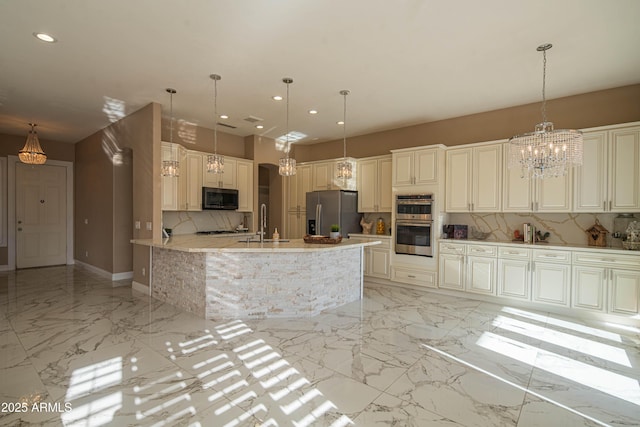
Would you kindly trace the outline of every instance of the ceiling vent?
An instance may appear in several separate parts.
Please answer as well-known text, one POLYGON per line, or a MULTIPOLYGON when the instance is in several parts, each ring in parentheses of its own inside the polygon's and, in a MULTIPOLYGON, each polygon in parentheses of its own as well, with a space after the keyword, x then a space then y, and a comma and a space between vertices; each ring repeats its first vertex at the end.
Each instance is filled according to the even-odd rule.
POLYGON ((221 126, 228 128, 235 129, 238 127, 229 124, 218 122, 217 124, 220 126, 221 126))
POLYGON ((264 119, 257 117, 253 116, 249 116, 244 119, 244 120, 250 123, 254 123, 263 121, 264 119))

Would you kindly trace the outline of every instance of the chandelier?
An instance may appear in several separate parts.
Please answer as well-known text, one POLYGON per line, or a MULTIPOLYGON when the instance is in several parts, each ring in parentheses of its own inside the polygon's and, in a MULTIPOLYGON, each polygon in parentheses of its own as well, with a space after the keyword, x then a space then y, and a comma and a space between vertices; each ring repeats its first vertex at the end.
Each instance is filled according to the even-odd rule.
POLYGON ((40 145, 35 127, 38 124, 29 123, 31 129, 28 134, 27 140, 23 149, 18 152, 18 156, 20 161, 26 164, 31 164, 38 165, 43 164, 47 161, 47 157, 40 145))
POLYGON ((281 80, 287 85, 286 117, 286 144, 284 149, 286 157, 279 159, 279 174, 282 176, 292 176, 296 174, 296 160, 289 157, 290 146, 289 137, 289 86, 294 80, 286 77, 281 80))
MULTIPOLYGON (((163 160, 162 162, 161 175, 165 177, 179 177, 179 162, 176 160, 163 160)), ((176 90, 172 88, 167 88, 166 92, 170 94, 170 143, 173 144, 173 124, 174 120, 173 113, 173 104, 172 100, 173 96, 176 92, 176 90)))
POLYGON ((551 48, 553 44, 545 44, 537 47, 537 51, 542 51, 543 57, 542 113, 543 121, 535 126, 534 132, 527 133, 509 138, 509 168, 521 168, 521 178, 545 178, 565 176, 570 167, 582 164, 583 150, 583 137, 582 132, 575 130, 555 130, 552 122, 547 121, 546 112, 546 51, 551 48))
POLYGON ((212 155, 208 155, 207 160, 207 171, 210 173, 220 174, 224 172, 224 157, 217 154, 217 126, 218 122, 217 103, 217 82, 221 80, 221 76, 216 74, 211 74, 210 77, 214 82, 214 148, 214 152, 212 155))
POLYGON ((337 178, 345 180, 351 179, 353 175, 352 168, 352 163, 347 159, 346 152, 346 99, 350 92, 349 90, 341 90, 339 94, 343 95, 344 100, 343 119, 343 160, 337 163, 337 178))

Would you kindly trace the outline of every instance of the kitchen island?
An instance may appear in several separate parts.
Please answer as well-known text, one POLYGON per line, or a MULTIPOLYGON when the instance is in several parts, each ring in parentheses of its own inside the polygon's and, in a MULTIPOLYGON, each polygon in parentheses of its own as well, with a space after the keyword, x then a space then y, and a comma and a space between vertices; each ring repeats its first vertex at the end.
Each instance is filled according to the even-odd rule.
POLYGON ((247 242, 247 237, 237 236, 216 237, 193 235, 183 235, 160 240, 133 240, 132 243, 151 247, 152 268, 150 280, 150 292, 153 297, 208 319, 294 317, 306 317, 315 315, 326 309, 336 307, 361 298, 363 283, 363 247, 381 243, 354 239, 344 239, 340 244, 309 244, 300 239, 280 242, 247 242))

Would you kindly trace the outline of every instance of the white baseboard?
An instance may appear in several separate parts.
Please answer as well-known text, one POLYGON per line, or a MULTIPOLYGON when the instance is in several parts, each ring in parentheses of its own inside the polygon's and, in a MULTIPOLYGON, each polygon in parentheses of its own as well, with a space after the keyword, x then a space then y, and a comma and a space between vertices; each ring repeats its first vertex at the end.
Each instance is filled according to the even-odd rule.
POLYGON ((116 273, 115 274, 83 262, 78 260, 74 260, 75 264, 84 268, 103 277, 107 278, 113 281, 117 281, 131 279, 133 278, 133 271, 128 272, 116 273))
POLYGON ((150 287, 144 284, 134 281, 132 281, 132 289, 136 291, 147 295, 151 295, 151 291, 150 287))

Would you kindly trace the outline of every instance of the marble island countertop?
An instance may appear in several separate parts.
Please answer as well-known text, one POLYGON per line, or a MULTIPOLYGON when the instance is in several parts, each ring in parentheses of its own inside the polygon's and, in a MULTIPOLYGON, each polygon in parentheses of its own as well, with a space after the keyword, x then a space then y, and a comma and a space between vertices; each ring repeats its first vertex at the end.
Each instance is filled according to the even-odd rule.
POLYGON ((594 251, 608 253, 615 253, 627 255, 635 255, 640 257, 640 251, 628 250, 621 247, 603 247, 575 244, 553 243, 542 242, 532 243, 526 243, 522 241, 501 241, 489 240, 467 239, 450 239, 439 239, 443 242, 460 243, 468 243, 494 245, 511 245, 521 247, 525 247, 533 249, 547 249, 570 250, 575 250, 594 251))
POLYGON ((258 242, 257 236, 242 234, 219 236, 188 234, 190 235, 176 235, 168 238, 158 239, 134 239, 130 242, 140 245, 186 252, 294 252, 327 251, 349 247, 379 245, 380 241, 352 238, 344 239, 338 244, 309 244, 300 239, 285 240, 277 242, 272 241, 258 242), (247 242, 247 237, 250 237, 256 241, 247 242))

